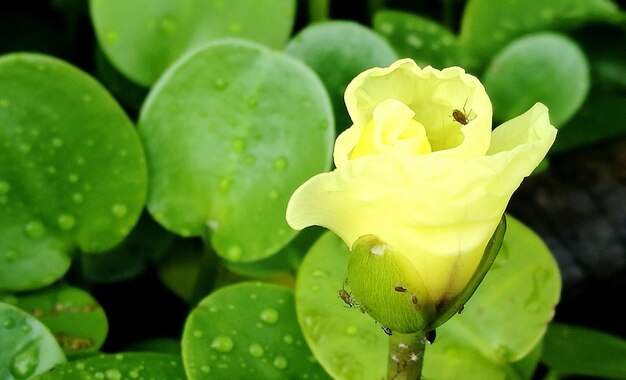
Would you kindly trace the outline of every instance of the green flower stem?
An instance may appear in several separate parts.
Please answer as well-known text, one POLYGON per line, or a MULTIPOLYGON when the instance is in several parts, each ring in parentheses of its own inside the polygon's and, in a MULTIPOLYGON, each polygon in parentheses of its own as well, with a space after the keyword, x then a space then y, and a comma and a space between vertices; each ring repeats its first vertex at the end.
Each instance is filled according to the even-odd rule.
POLYGON ((424 334, 420 333, 416 334, 403 334, 394 332, 389 338, 388 366, 387 375, 387 380, 417 380, 421 379, 421 375, 425 350, 425 341, 424 334))

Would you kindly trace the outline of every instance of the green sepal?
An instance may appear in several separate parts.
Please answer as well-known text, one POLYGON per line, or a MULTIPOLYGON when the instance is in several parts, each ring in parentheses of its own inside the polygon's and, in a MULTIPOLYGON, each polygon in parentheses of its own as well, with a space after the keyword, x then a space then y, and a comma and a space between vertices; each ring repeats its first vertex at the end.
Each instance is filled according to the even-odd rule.
POLYGON ((427 332, 434 330, 462 310, 464 305, 474 293, 490 268, 500 250, 506 230, 506 220, 504 214, 486 247, 477 269, 465 288, 459 295, 449 300, 432 301, 418 273, 403 255, 395 251, 374 235, 366 235, 361 237, 353 244, 346 281, 353 306, 359 307, 386 328, 386 332, 412 333, 427 332))
POLYGON ((447 302, 438 304, 436 313, 437 317, 426 327, 425 331, 432 331, 444 323, 456 314, 461 312, 465 304, 472 296, 493 264, 502 245, 506 229, 506 218, 504 214, 500 221, 488 243, 485 249, 480 262, 474 274, 463 291, 447 302))
POLYGON ((354 305, 360 307, 389 331, 403 333, 413 333, 421 331, 432 321, 435 315, 434 304, 427 292, 419 275, 403 255, 397 252, 373 235, 366 235, 361 237, 354 243, 348 266, 348 273, 346 283, 349 288, 354 305))

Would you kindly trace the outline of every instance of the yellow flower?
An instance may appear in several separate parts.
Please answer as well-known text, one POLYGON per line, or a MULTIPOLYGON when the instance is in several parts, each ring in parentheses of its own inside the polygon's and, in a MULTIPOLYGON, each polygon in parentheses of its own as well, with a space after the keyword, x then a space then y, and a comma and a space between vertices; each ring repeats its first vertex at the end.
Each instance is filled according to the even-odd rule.
POLYGON ((351 249, 359 237, 373 235, 389 249, 404 257, 399 265, 419 280, 421 303, 436 305, 449 301, 463 291, 476 270, 488 242, 500 221, 510 198, 523 179, 531 173, 546 155, 556 136, 556 129, 550 124, 547 107, 538 102, 527 112, 501 125, 492 132, 492 107, 488 96, 478 79, 456 66, 440 70, 430 67, 420 68, 411 59, 402 59, 385 68, 373 68, 358 75, 347 87, 344 99, 353 124, 337 138, 334 149, 335 171, 314 176, 296 190, 289 201, 286 217, 291 228, 300 229, 313 225, 323 226, 335 232, 351 249))

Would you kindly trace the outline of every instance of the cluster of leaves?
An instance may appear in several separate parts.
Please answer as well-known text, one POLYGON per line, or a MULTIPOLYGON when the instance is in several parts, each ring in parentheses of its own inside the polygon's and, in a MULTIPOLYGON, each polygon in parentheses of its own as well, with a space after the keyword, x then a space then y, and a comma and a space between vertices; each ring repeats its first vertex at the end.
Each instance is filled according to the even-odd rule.
MULTIPOLYGON (((9 379, 232 378, 298 378, 379 379, 385 374, 387 339, 372 319, 343 304, 337 295, 344 279, 349 251, 334 234, 313 228, 299 233, 288 228, 284 218, 287 201, 294 189, 312 175, 330 169, 334 136, 350 125, 342 100, 345 87, 354 76, 372 66, 386 66, 400 57, 413 57, 420 65, 462 66, 482 79, 494 104, 495 119, 502 121, 523 112, 538 100, 549 106, 554 124, 561 128, 556 151, 626 132, 614 119, 623 86, 623 63, 597 33, 608 33, 623 41, 623 13, 610 0, 524 1, 470 0, 463 8, 459 33, 416 12, 372 8, 372 24, 339 19, 305 23, 296 31, 296 14, 308 4, 311 17, 328 18, 328 2, 310 0, 166 1, 93 0, 87 3, 57 0, 52 3, 74 17, 84 5, 97 40, 92 71, 50 54, 28 52, 18 44, 0 59, 0 377, 9 379), (114 353, 103 349, 106 339, 126 332, 109 330, 106 310, 90 292, 95 284, 120 283, 148 270, 155 271, 162 284, 185 303, 185 318, 177 336, 135 342, 114 353)), ((531 230, 511 216, 503 247, 490 273, 463 311, 440 329, 436 343, 428 348, 425 361, 426 378, 531 379, 542 362, 554 378, 569 374, 626 377, 626 368, 610 355, 626 352, 626 343, 613 337, 551 322, 560 292, 559 269, 547 248, 531 230), (581 342, 598 341, 592 349, 581 342), (600 360, 591 353, 605 352, 600 360)), ((139 317, 147 322, 156 317, 147 313, 139 317)))

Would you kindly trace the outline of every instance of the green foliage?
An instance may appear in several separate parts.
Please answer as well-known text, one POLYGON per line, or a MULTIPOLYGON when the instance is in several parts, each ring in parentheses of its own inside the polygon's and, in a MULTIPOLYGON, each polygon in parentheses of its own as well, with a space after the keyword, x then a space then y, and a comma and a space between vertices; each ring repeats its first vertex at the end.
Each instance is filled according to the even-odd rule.
POLYGON ((341 21, 328 21, 328 22, 312 24, 293 37, 285 48, 285 52, 301 60, 313 69, 322 80, 330 96, 332 102, 338 133, 350 127, 351 121, 346 109, 343 97, 347 85, 356 75, 369 68, 387 66, 397 59, 397 55, 386 41, 372 30, 355 22, 341 21))
MULTIPOLYGON (((354 6, 354 19, 334 19, 335 2, 282 0, 140 0, 51 0, 49 9, 39 3, 32 12, 0 11, 0 156, 0 379, 153 379, 266 378, 381 380, 386 374, 388 336, 350 297, 348 306, 340 296, 348 270, 349 250, 339 238, 319 227, 293 232, 285 222, 285 208, 293 190, 312 175, 331 169, 333 138, 351 124, 342 98, 346 86, 360 71, 405 57, 439 68, 457 64, 483 81, 494 107, 494 126, 521 113, 538 101, 545 103, 559 132, 551 156, 626 135, 626 49, 623 7, 610 0, 481 0, 432 2, 376 1, 354 6), (110 322, 108 304, 99 301, 112 286, 127 287, 142 278, 152 279, 144 298, 158 299, 158 314, 144 313, 136 318, 161 330, 135 341, 123 340, 126 331, 110 322), (175 333, 168 335, 162 317, 180 311, 175 333), (163 303, 169 295, 183 300, 176 310, 163 303), (124 341, 120 348, 106 344, 116 338, 124 341)), ((531 230, 508 214, 507 233, 494 264, 462 312, 437 329, 436 342, 426 348, 424 377, 448 379, 532 379, 541 365, 552 379, 579 376, 626 379, 624 340, 602 332, 552 321, 561 290, 559 270, 549 250, 531 230)), ((123 320, 132 319, 123 304, 123 320)))
POLYGON ((539 33, 523 37, 512 42, 493 59, 484 76, 484 84, 491 98, 494 109, 494 118, 500 121, 506 121, 526 111, 536 102, 542 102, 550 109, 550 121, 558 127, 566 123, 580 107, 587 95, 590 80, 588 63, 581 49, 572 41, 561 35, 553 33, 539 33), (528 70, 529 67, 542 69, 528 70))
POLYGON ((203 236, 218 254, 228 260, 249 262, 270 256, 284 246, 296 233, 287 226, 284 215, 287 202, 293 191, 310 176, 328 169, 334 129, 332 111, 324 86, 310 69, 291 57, 242 40, 227 40, 205 46, 182 59, 172 66, 153 88, 143 106, 139 120, 139 129, 144 145, 151 174, 151 184, 147 207, 156 220, 167 228, 183 236, 203 236))
POLYGON ((182 340, 182 354, 186 372, 191 380, 222 378, 235 378, 240 379, 255 376, 265 379, 294 378, 306 373, 309 379, 324 379, 328 378, 315 359, 306 344, 295 316, 294 295, 292 290, 274 285, 252 282, 243 282, 222 288, 202 300, 190 314, 185 325, 182 340))
POLYGON ((80 380, 103 379, 144 379, 165 380, 186 379, 179 356, 170 354, 152 353, 119 353, 117 354, 102 354, 70 362, 55 368, 55 370, 35 377, 39 380, 80 380))
POLYGON ((65 274, 70 264, 69 253, 78 248, 87 253, 97 253, 112 248, 126 237, 137 220, 144 205, 147 185, 146 165, 139 138, 128 117, 101 85, 85 73, 60 60, 36 54, 13 54, 0 57, 0 143, 4 152, 0 157, 0 206, 2 210, 0 225, 3 237, 0 241, 0 289, 15 290, 33 289, 50 284, 65 274))
POLYGON ((82 289, 65 285, 55 285, 35 292, 20 294, 16 297, 10 296, 2 301, 11 303, 34 316, 50 330, 63 349, 67 357, 75 356, 86 353, 97 352, 103 344, 108 332, 108 323, 105 313, 96 300, 82 289))
POLYGON ((260 42, 274 48, 282 47, 292 30, 295 8, 295 0, 241 0, 229 3, 222 1, 183 0, 173 2, 168 0, 146 0, 136 1, 114 0, 90 0, 90 11, 98 41, 114 66, 131 79, 144 86, 151 86, 160 76, 166 68, 186 52, 193 50, 210 41, 226 37, 236 37, 260 42))
POLYGON ((571 376, 583 376, 610 379, 626 379, 626 373, 626 341, 615 336, 596 330, 574 325, 559 323, 552 323, 545 336, 541 361, 549 368, 552 378, 556 379, 571 376))
POLYGON ((44 372, 55 366, 65 362, 65 356, 51 332, 39 321, 21 309, 5 303, 0 303, 0 341, 2 345, 0 352, 0 378, 9 380, 18 379, 27 379, 44 372))

